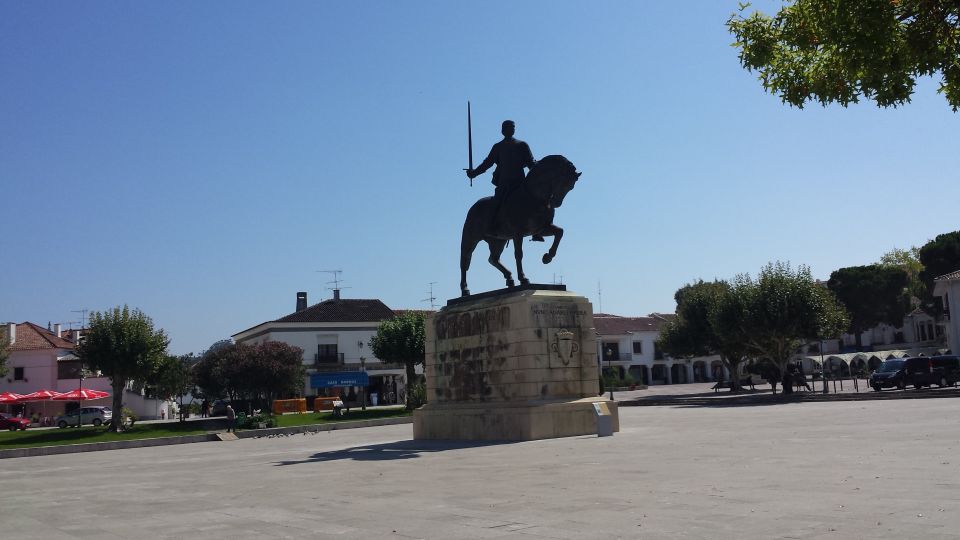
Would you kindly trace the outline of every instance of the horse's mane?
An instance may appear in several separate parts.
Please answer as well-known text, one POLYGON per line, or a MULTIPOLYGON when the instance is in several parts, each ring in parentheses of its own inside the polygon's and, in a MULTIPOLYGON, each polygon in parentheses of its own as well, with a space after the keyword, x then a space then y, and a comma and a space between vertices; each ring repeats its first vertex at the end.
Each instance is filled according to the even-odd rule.
POLYGON ((530 171, 527 176, 528 181, 536 180, 543 176, 567 174, 575 174, 576 168, 568 159, 561 155, 549 155, 538 161, 530 171))

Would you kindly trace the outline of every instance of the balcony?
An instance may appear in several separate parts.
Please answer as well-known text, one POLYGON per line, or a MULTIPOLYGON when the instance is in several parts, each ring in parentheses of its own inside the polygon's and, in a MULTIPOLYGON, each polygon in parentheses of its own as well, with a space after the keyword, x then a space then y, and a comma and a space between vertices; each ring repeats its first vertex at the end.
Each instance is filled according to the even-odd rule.
POLYGON ((344 353, 323 354, 323 355, 316 353, 314 356, 314 365, 317 367, 336 366, 344 364, 344 353))

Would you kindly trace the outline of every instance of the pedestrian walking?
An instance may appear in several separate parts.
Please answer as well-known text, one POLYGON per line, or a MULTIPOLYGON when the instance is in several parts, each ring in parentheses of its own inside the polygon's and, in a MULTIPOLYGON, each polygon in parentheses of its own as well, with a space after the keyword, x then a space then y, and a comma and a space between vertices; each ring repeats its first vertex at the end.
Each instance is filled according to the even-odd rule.
POLYGON ((228 404, 226 408, 227 432, 235 432, 236 426, 236 414, 232 406, 228 404))

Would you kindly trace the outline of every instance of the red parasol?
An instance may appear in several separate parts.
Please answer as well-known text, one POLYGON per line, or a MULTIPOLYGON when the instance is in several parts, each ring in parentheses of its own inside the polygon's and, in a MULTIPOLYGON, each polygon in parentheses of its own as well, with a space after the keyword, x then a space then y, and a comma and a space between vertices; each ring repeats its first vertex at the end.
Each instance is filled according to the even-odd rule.
POLYGON ((25 396, 10 392, 4 392, 0 394, 0 403, 15 403, 22 399, 25 396))
POLYGON ((101 399, 110 396, 108 392, 80 388, 55 395, 50 399, 58 401, 76 401, 101 399))
POLYGON ((44 401, 52 399, 56 396, 61 395, 57 392, 52 390, 40 390, 35 392, 22 396, 19 401, 21 402, 38 401, 44 401))

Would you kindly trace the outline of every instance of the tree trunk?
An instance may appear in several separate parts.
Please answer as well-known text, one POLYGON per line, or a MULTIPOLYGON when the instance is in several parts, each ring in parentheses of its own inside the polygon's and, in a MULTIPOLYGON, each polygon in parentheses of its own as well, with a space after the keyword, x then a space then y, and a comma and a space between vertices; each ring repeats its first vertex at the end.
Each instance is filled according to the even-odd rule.
POLYGON ((415 363, 411 362, 405 362, 406 382, 406 410, 412 410, 413 406, 411 398, 411 392, 414 386, 417 382, 417 378, 415 370, 415 363))
POLYGON ((123 431, 123 391, 127 381, 120 379, 112 379, 113 398, 112 403, 112 419, 109 431, 115 432, 119 432, 123 431))

